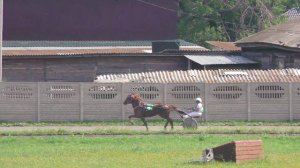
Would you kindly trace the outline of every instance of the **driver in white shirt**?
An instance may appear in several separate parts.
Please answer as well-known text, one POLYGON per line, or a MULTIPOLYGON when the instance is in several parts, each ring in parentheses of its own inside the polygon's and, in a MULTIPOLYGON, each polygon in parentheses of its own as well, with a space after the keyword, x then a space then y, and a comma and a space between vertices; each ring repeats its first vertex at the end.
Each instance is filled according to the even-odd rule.
POLYGON ((188 115, 184 115, 183 117, 185 118, 194 117, 192 118, 197 117, 201 117, 204 109, 202 103, 202 99, 200 98, 196 98, 195 103, 196 103, 194 109, 193 107, 193 112, 188 113, 188 115))

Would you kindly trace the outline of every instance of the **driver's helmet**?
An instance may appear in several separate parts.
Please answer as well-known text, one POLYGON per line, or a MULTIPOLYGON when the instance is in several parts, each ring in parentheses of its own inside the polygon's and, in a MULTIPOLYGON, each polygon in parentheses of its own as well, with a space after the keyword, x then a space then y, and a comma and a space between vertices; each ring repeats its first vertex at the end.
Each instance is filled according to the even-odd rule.
POLYGON ((202 101, 202 99, 200 98, 196 98, 195 101, 197 101, 201 103, 202 101))

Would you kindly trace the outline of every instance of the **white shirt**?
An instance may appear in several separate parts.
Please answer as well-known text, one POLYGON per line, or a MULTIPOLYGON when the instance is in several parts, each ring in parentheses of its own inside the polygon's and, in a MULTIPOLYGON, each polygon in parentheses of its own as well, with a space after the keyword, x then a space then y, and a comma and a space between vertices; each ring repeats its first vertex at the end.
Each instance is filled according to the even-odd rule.
POLYGON ((203 111, 203 107, 202 103, 197 103, 199 104, 196 104, 194 112, 202 113, 203 111))
POLYGON ((184 115, 183 118, 197 117, 202 116, 202 114, 204 110, 202 103, 199 103, 195 105, 194 111, 188 114, 189 115, 184 115))

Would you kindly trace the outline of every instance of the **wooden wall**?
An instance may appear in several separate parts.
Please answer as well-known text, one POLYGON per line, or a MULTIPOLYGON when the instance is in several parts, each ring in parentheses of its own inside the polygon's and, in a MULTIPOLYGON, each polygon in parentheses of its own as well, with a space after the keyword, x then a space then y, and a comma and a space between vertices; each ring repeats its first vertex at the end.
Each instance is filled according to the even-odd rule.
POLYGON ((72 82, 92 82, 98 74, 131 73, 164 70, 187 70, 188 64, 187 59, 182 56, 100 56, 102 57, 70 58, 47 58, 21 59, 17 58, 13 59, 6 59, 4 56, 3 65, 3 80, 9 82, 16 82, 20 81, 29 82, 57 81, 72 82))
POLYGON ((112 73, 110 74, 119 73, 135 73, 151 71, 164 70, 187 70, 187 59, 182 56, 167 56, 145 57, 139 57, 129 56, 123 57, 125 56, 121 57, 102 57, 97 59, 97 74, 107 74, 112 73))
POLYGON ((243 47, 242 55, 248 58, 258 62, 261 63, 261 68, 264 69, 271 69, 276 68, 274 69, 291 68, 300 68, 300 52, 294 52, 281 50, 275 49, 244 49, 243 47))
POLYGON ((78 81, 78 82, 82 81, 84 82, 89 81, 93 81, 96 75, 96 70, 97 68, 96 63, 96 59, 92 58, 77 58, 73 59, 48 59, 44 60, 45 64, 45 65, 44 69, 45 73, 44 81, 61 81, 74 82, 78 81))
POLYGON ((9 82, 10 80, 11 82, 18 81, 29 81, 27 82, 34 81, 45 81, 45 65, 43 60, 31 59, 12 59, 6 60, 4 56, 3 65, 3 81, 9 82))

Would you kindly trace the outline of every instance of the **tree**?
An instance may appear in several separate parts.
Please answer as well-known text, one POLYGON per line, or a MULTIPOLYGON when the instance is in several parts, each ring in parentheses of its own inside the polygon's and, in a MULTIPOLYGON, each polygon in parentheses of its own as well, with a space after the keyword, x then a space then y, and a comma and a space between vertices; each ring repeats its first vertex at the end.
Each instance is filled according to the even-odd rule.
POLYGON ((180 38, 206 46, 205 41, 210 40, 231 41, 235 41, 251 34, 262 30, 271 25, 276 24, 284 20, 282 15, 287 9, 298 6, 300 2, 297 0, 181 0, 180 3, 180 13, 179 11, 180 20, 178 28, 180 38))

